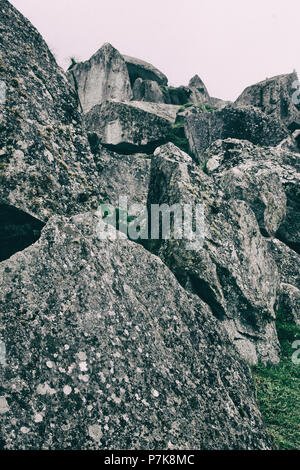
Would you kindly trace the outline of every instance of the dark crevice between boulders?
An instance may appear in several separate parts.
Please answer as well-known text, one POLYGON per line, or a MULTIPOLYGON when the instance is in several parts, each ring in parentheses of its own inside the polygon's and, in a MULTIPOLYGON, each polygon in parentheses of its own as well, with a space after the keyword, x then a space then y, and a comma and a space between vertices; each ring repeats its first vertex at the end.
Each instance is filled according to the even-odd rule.
POLYGON ((154 141, 146 145, 135 145, 130 143, 124 142, 116 145, 106 144, 101 141, 96 133, 88 133, 88 140, 90 145, 91 151, 94 155, 100 154, 100 146, 101 146, 115 153, 122 155, 133 155, 139 153, 147 154, 151 156, 156 148, 165 144, 168 142, 168 138, 159 139, 161 140, 154 141))
POLYGON ((296 252, 299 256, 300 254, 300 242, 293 242, 288 240, 283 236, 279 233, 277 233, 276 236, 277 239, 283 243, 292 250, 296 252))
POLYGON ((226 316, 225 312, 223 308, 217 300, 216 296, 210 286, 208 282, 196 276, 191 275, 189 276, 192 290, 199 298, 209 306, 214 316, 220 320, 224 320, 225 316, 226 316))
POLYGON ((12 206, 4 204, 0 204, 0 262, 1 262, 9 258, 15 253, 23 250, 37 241, 40 237, 41 231, 45 224, 32 216, 12 206))
POLYGON ((83 109, 80 98, 79 93, 78 85, 77 80, 73 71, 70 72, 72 75, 74 83, 75 93, 79 108, 80 108, 80 112, 83 113, 83 109))

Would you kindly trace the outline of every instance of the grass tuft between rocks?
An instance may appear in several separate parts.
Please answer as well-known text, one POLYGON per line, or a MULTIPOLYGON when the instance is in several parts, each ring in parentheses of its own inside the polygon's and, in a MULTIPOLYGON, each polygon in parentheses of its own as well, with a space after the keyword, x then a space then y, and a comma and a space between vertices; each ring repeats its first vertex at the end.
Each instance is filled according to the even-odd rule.
POLYGON ((295 349, 292 346, 295 341, 300 340, 300 327, 286 322, 282 313, 277 314, 277 330, 282 352, 279 365, 267 365, 269 366, 258 365, 253 368, 253 373, 255 384, 258 404, 267 430, 273 439, 275 449, 284 450, 300 449, 300 363, 296 364, 292 361, 292 357, 300 359, 300 351, 298 355, 296 351, 300 349, 300 342, 295 349))

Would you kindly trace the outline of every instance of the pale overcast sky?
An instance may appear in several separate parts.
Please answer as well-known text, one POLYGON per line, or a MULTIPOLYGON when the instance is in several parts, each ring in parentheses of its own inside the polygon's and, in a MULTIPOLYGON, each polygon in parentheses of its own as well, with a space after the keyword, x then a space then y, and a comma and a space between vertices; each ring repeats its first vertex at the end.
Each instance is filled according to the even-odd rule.
POLYGON ((11 0, 12 4, 17 8, 36 26, 47 42, 62 67, 67 68, 71 55, 80 60, 87 60, 104 42, 109 42, 122 53, 134 56, 150 62, 166 74, 171 85, 186 85, 191 77, 197 73, 203 80, 212 96, 234 100, 246 86, 275 75, 300 70, 300 0, 117 0, 11 0))

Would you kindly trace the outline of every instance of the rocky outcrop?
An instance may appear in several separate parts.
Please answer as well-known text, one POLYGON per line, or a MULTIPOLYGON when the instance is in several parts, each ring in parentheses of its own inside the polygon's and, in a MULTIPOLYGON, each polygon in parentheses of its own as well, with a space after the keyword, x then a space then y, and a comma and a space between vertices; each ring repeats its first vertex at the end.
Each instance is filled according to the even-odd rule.
POLYGON ((254 212, 262 234, 266 236, 275 236, 281 224, 285 221, 287 200, 286 194, 280 176, 280 172, 274 161, 275 153, 272 156, 271 151, 265 151, 258 149, 247 141, 242 141, 235 139, 227 139, 222 141, 218 141, 208 149, 205 167, 208 174, 213 176, 216 182, 229 197, 246 201, 250 206, 254 212))
POLYGON ((169 267, 183 286, 197 295, 209 305, 214 315, 220 320, 242 356, 251 363, 255 363, 259 360, 263 362, 278 362, 279 347, 275 325, 275 313, 274 309, 279 281, 276 265, 268 249, 267 243, 261 234, 254 213, 249 204, 224 192, 223 188, 192 163, 191 158, 178 149, 175 153, 173 147, 166 146, 156 150, 152 160, 148 206, 155 204, 203 205, 204 214, 203 227, 196 233, 196 248, 187 249, 187 240, 175 236, 175 225, 173 220, 173 238, 165 240, 161 239, 144 241, 145 246, 160 257, 169 267))
POLYGON ((224 100, 214 97, 210 97, 210 103, 216 110, 220 110, 227 106, 234 104, 230 101, 226 100, 224 100))
POLYGON ((206 149, 215 141, 219 139, 235 138, 248 140, 253 143, 263 146, 275 146, 288 137, 289 133, 285 126, 275 117, 268 116, 259 110, 249 106, 228 106, 218 111, 205 113, 200 109, 192 108, 185 118, 185 133, 189 142, 190 148, 195 157, 199 161, 203 161, 206 149))
POLYGON ((165 141, 171 128, 171 122, 151 112, 148 112, 129 104, 110 101, 96 106, 85 116, 88 131, 98 139, 101 144, 114 151, 121 153, 137 153, 139 152, 150 153, 161 143, 165 141))
POLYGON ((228 139, 222 142, 216 142, 206 153, 205 169, 209 174, 213 174, 218 182, 222 181, 223 187, 236 197, 243 198, 247 195, 247 199, 255 213, 261 228, 270 235, 274 235, 299 254, 300 218, 299 196, 300 178, 299 153, 289 151, 280 145, 274 148, 265 149, 251 144, 233 139, 228 139), (248 180, 243 176, 247 175, 248 180))
POLYGON ((147 201, 148 188, 150 176, 150 169, 151 161, 148 156, 143 154, 123 155, 111 152, 100 145, 95 152, 95 160, 101 184, 101 195, 102 201, 118 207, 120 196, 127 197, 129 205, 137 203, 146 205, 147 201))
POLYGON ((297 192, 299 191, 299 154, 288 152, 280 146, 276 148, 264 149, 254 146, 248 142, 231 139, 224 141, 218 141, 207 152, 206 170, 228 196, 246 201, 254 212, 262 234, 268 238, 268 246, 277 265, 280 283, 276 309, 290 322, 299 323, 300 276, 299 271, 299 216, 297 192), (281 242, 274 237, 282 239, 285 243, 281 242))
POLYGON ((8 255, 36 240, 39 230, 45 221, 54 214, 64 214, 68 215, 98 206, 97 202, 100 186, 95 163, 85 134, 82 128, 82 120, 76 108, 76 99, 63 72, 57 65, 45 42, 33 26, 7 2, 1 2, 1 12, 0 25, 2 32, 1 56, 0 79, 6 86, 6 99, 0 106, 0 199, 1 207, 0 211, 1 239, 6 240, 1 249, 3 258, 5 249, 8 255))
POLYGON ((279 228, 278 233, 278 238, 286 243, 291 248, 300 254, 300 173, 295 171, 290 170, 282 174, 283 184, 287 199, 287 213, 285 219, 279 228))
POLYGON ((209 105, 213 103, 212 102, 205 85, 199 77, 198 75, 197 75, 190 80, 189 86, 169 87, 165 88, 164 93, 164 98, 166 103, 170 103, 176 105, 185 105, 189 103, 198 104, 205 104, 209 105))
POLYGON ((190 97, 190 101, 193 103, 197 104, 202 103, 210 103, 210 96, 207 89, 205 85, 198 75, 196 75, 190 80, 189 85, 189 87, 191 91, 190 97))
POLYGON ((5 0, 0 0, 0 131, 0 449, 269 449, 272 445, 261 420, 248 363, 276 364, 281 354, 274 320, 299 324, 300 288, 299 264, 300 200, 298 105, 290 94, 292 76, 277 77, 247 90, 234 106, 210 97, 201 79, 196 75, 186 87, 167 87, 167 78, 150 64, 122 56, 107 43, 88 61, 77 65, 74 61, 68 72, 70 83, 36 30, 5 0), (135 215, 120 204, 120 196, 127 197, 127 204, 140 203, 135 215))
POLYGON ((278 268, 281 282, 278 303, 278 309, 283 318, 288 322, 295 323, 300 325, 300 272, 299 268, 300 262, 300 258, 298 254, 283 243, 276 239, 269 241, 269 246, 278 268))
POLYGON ((247 87, 235 102, 238 105, 251 105, 259 108, 268 115, 270 115, 282 120, 285 125, 291 130, 293 131, 300 128, 300 115, 298 86, 298 78, 296 72, 290 73, 292 74, 281 75, 265 80, 254 85, 247 87))
POLYGON ((167 77, 160 71, 155 67, 149 63, 142 60, 125 55, 123 55, 128 71, 132 87, 137 79, 140 78, 144 80, 156 81, 159 85, 167 85, 168 81, 167 77))
POLYGON ((106 42, 87 62, 78 63, 68 71, 68 76, 78 94, 81 110, 85 113, 91 110, 93 106, 97 105, 107 100, 126 101, 132 99, 132 90, 126 65, 124 60, 120 53, 110 44, 106 42))
POLYGON ((271 447, 255 402, 253 385, 249 369, 239 358, 217 326, 205 304, 185 292, 162 262, 137 245, 126 240, 110 241, 98 240, 95 230, 99 219, 92 214, 82 214, 69 219, 54 217, 46 226, 38 243, 0 264, 1 337, 5 339, 7 354, 5 367, 0 367, 1 395, 0 431, 2 448, 9 449, 190 449, 266 449, 271 447))
POLYGON ((165 89, 165 98, 167 102, 172 104, 174 105, 181 106, 191 102, 190 101, 191 92, 190 88, 185 86, 175 87, 170 86, 165 89))
POLYGON ((150 80, 144 80, 140 78, 137 78, 134 83, 133 88, 133 100, 138 101, 142 101, 158 103, 165 103, 165 96, 161 88, 156 81, 150 80))

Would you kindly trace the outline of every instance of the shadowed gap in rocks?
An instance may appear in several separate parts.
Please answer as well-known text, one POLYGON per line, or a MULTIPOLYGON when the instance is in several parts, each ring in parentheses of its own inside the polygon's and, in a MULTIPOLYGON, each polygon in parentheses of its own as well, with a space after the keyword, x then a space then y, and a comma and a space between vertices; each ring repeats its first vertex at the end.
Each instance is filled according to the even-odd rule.
POLYGON ((0 204, 0 262, 9 258, 15 253, 23 250, 27 247, 36 242, 40 237, 41 231, 45 224, 32 216, 12 206, 4 204, 0 204))

